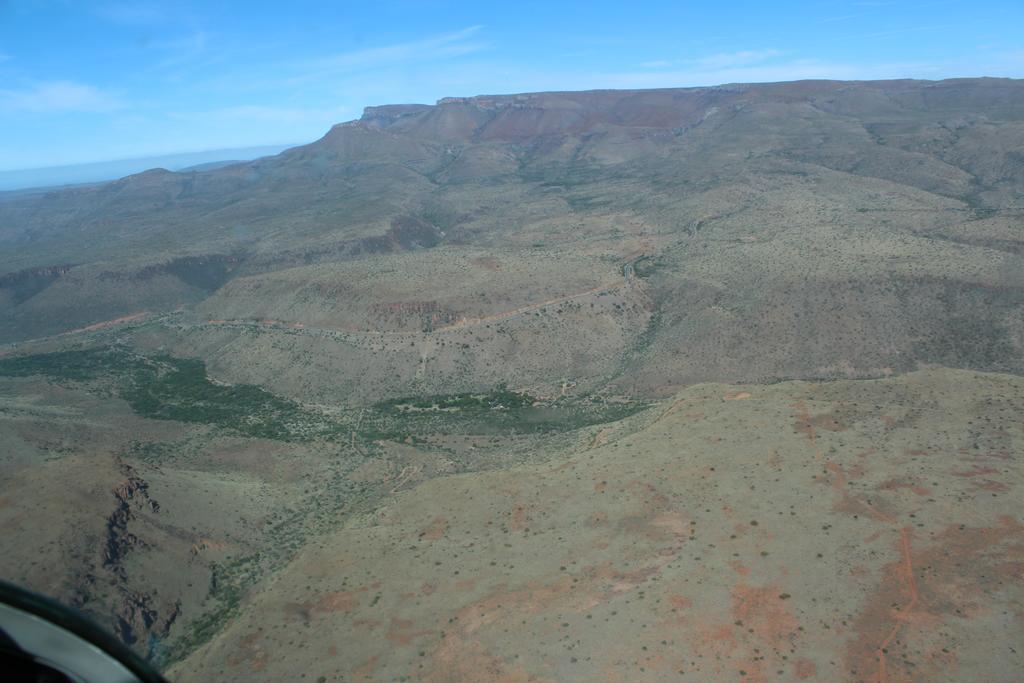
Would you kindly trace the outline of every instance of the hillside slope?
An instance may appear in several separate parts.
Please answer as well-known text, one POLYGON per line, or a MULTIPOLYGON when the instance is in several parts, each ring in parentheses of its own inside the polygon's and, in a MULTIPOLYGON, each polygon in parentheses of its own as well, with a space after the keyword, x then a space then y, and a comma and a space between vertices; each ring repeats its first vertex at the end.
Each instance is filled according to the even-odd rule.
POLYGON ((541 465, 432 480, 326 535, 253 596, 239 619, 170 673, 177 681, 272 681, 303 670, 310 679, 358 681, 617 681, 714 680, 919 681, 1012 680, 1023 663, 1017 642, 1024 620, 1019 572, 1024 560, 1024 528, 1019 519, 1021 425, 1024 385, 1019 377, 939 370, 879 381, 757 386, 697 385, 648 413, 638 432, 613 423, 593 441, 541 465))
POLYGON ((396 395, 414 379, 428 392, 478 390, 501 382, 551 391, 568 382, 587 392, 603 388, 657 396, 692 381, 880 376, 930 363, 1020 373, 1024 362, 1024 201, 1024 84, 1014 80, 968 79, 955 81, 809 82, 653 91, 603 91, 444 99, 436 105, 369 107, 361 120, 336 126, 318 142, 271 157, 208 172, 149 172, 97 187, 72 189, 0 204, 1 338, 14 342, 144 313, 153 322, 140 343, 205 357, 224 379, 264 384, 283 376, 285 393, 334 401, 396 395), (634 285, 601 317, 564 318, 565 307, 530 316, 545 302, 569 301, 586 311, 612 299, 585 290, 616 283, 590 274, 616 269, 634 285), (302 361, 311 346, 298 326, 340 333, 415 332, 392 345, 350 335, 313 365, 302 361), (377 272, 383 285, 350 299, 351 278, 377 272), (494 316, 499 323, 450 331, 442 322, 494 316), (208 321, 281 321, 230 329, 208 321), (511 288, 523 294, 500 309, 511 288))

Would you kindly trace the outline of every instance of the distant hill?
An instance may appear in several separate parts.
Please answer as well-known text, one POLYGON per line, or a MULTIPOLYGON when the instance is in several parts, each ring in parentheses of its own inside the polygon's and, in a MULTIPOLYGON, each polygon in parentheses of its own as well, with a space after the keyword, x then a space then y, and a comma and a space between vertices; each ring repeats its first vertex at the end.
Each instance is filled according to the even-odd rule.
POLYGON ((806 82, 655 90, 568 92, 442 99, 438 104, 369 107, 361 119, 335 126, 319 141, 272 156, 202 172, 155 169, 108 183, 0 202, 1 338, 11 341, 47 335, 145 311, 156 317, 183 307, 188 328, 176 323, 150 332, 149 340, 189 354, 201 354, 234 380, 274 384, 294 395, 350 400, 399 394, 415 380, 428 391, 471 390, 505 382, 551 392, 570 386, 660 395, 692 381, 881 376, 928 364, 1024 372, 1024 201, 1024 82, 1005 79, 961 79, 944 81, 806 82), (210 321, 277 321, 260 326, 261 334, 210 321), (312 365, 298 361, 314 346, 324 351, 312 365))
POLYGON ((286 149, 290 145, 266 145, 252 147, 224 149, 178 154, 39 168, 8 170, 0 171, 0 192, 38 188, 50 188, 67 185, 75 185, 113 180, 131 174, 154 168, 165 168, 171 170, 199 170, 200 166, 206 170, 238 160, 250 160, 258 157, 274 155, 286 149))

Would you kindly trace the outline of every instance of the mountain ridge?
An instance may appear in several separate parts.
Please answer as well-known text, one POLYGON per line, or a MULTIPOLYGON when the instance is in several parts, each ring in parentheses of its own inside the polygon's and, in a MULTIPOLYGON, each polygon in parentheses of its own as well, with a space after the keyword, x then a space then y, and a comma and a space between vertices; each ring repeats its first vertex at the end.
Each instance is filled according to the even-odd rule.
MULTIPOLYGON (((1024 291, 1019 273, 1023 241, 1017 220, 1024 169, 1014 141, 1024 142, 1024 80, 956 79, 941 81, 812 81, 675 89, 534 93, 442 99, 437 103, 369 106, 360 119, 333 126, 320 140, 266 158, 201 173, 149 171, 97 187, 72 189, 0 204, 0 230, 8 323, 0 326, 0 339, 17 342, 146 312, 163 317, 182 307, 190 325, 200 308, 212 319, 281 319, 281 310, 295 311, 284 323, 319 327, 290 296, 309 297, 306 268, 327 268, 340 281, 376 262, 470 274, 481 267, 461 260, 488 250, 515 272, 533 272, 517 262, 568 252, 592 262, 635 262, 639 283, 604 323, 619 329, 619 351, 559 359, 564 374, 587 376, 582 385, 596 388, 625 372, 641 394, 692 381, 817 377, 878 374, 942 358, 977 369, 1017 371, 1024 338, 1015 317, 1024 291), (801 316, 796 300, 810 311, 810 339, 823 339, 818 330, 836 330, 835 343, 801 351, 793 322, 801 316), (275 272, 287 272, 296 289, 266 284, 282 300, 247 300, 223 294, 248 291, 275 272), (746 350, 759 336, 789 359, 759 360, 746 350), (1002 341, 982 352, 964 346, 974 326, 1002 341), (846 314, 826 324, 825 301, 841 302, 846 314), (52 277, 42 268, 71 263, 77 265, 52 277), (885 339, 864 339, 865 325, 874 326, 885 339), (688 369, 657 378, 665 364, 688 369), (648 310, 650 320, 624 312, 648 310), (132 282, 130 293, 114 282, 132 282)), ((475 366, 429 380, 430 390, 478 388, 495 381, 522 381, 531 386, 554 368, 495 377, 484 359, 508 342, 491 339, 477 362, 450 356, 442 364, 475 366)), ((470 297, 502 299, 491 287, 473 292, 426 279, 418 301, 456 318, 480 316, 470 297)), ((374 310, 406 309, 382 280, 377 300, 322 313, 342 330, 372 324, 374 310)), ((507 323, 546 348, 562 334, 519 316, 507 323)), ((540 300, 576 294, 573 275, 550 270, 540 300)), ((380 389, 391 396, 421 370, 411 356, 380 389)), ((317 378, 298 373, 295 386, 319 386, 317 378)), ((167 339, 194 349, 172 326, 167 339)), ((189 330, 221 339, 226 330, 189 330)), ((453 333, 426 330, 424 340, 453 333)), ((246 370, 245 381, 268 381, 246 370)), ((223 371, 242 370, 224 358, 223 371)))

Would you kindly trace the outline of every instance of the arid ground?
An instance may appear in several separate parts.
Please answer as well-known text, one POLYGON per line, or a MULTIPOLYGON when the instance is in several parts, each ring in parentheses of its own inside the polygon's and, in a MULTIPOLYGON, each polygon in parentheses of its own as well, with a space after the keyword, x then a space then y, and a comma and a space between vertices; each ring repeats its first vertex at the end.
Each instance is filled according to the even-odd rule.
POLYGON ((179 173, 155 170, 106 184, 0 197, 0 576, 80 608, 163 669, 172 681, 862 681, 867 682, 1018 681, 1024 660, 1024 189, 1024 81, 961 78, 952 81, 808 82, 670 90, 555 93, 444 99, 436 105, 375 106, 312 144, 252 162, 179 173))

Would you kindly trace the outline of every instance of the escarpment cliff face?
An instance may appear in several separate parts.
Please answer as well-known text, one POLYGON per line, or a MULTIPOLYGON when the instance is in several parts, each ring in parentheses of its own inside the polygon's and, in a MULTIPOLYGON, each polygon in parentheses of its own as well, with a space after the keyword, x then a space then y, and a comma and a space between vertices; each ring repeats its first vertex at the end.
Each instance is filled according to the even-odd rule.
POLYGON ((45 289, 59 278, 68 274, 73 267, 72 263, 60 265, 38 267, 14 272, 10 272, 0 276, 0 298, 10 305, 16 306, 31 298, 45 289))
POLYGON ((138 477, 130 466, 124 464, 121 469, 126 478, 114 487, 113 494, 118 504, 107 519, 107 533, 103 551, 103 567, 125 579, 124 558, 133 547, 145 546, 145 542, 132 533, 128 531, 128 524, 135 516, 135 508, 145 508, 154 513, 159 512, 159 504, 148 495, 148 483, 138 477))
POLYGON ((77 591, 76 598, 77 606, 95 611, 94 601, 98 601, 111 611, 114 622, 113 629, 125 644, 153 645, 166 638, 181 609, 181 597, 159 595, 158 583, 142 573, 138 562, 130 571, 131 555, 140 550, 153 552, 155 539, 148 541, 136 531, 140 525, 155 522, 161 505, 149 495, 149 484, 129 465, 122 462, 117 465, 124 478, 111 489, 116 506, 106 519, 104 536, 101 545, 101 565, 95 568, 95 573, 86 574, 77 591))

